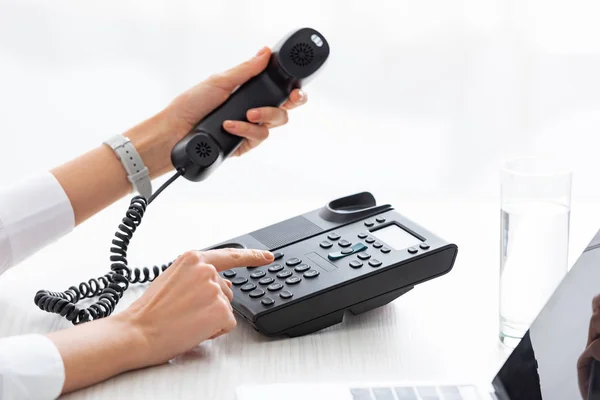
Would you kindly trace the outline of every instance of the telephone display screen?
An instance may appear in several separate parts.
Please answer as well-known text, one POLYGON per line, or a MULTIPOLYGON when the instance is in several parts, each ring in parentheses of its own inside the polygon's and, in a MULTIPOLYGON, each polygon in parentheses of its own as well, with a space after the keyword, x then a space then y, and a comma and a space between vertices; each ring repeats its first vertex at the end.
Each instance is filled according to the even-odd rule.
POLYGON ((396 250, 400 250, 405 249, 412 246, 420 244, 422 241, 397 225, 393 224, 386 227, 379 229, 374 232, 372 232, 372 236, 376 237, 391 247, 396 250))

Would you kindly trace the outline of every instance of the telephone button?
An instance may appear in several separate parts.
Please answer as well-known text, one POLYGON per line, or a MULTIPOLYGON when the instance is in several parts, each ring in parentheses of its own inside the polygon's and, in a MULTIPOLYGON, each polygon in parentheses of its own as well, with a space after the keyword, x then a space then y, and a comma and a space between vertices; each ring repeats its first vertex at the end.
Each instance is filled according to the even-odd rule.
POLYGON ((274 254, 273 252, 274 260, 277 260, 283 258, 284 254, 280 252, 275 252, 274 254))
POLYGON ((415 247, 410 247, 409 249, 408 247, 408 251, 410 254, 414 254, 418 252, 418 249, 415 247))
POLYGON ((280 264, 275 264, 271 266, 268 269, 269 272, 273 272, 273 273, 281 271, 284 267, 280 264))
POLYGON ((257 298, 262 296, 266 293, 264 291, 260 289, 256 289, 249 293, 249 296, 252 298, 257 298))
POLYGON ((320 242, 320 247, 326 249, 327 249, 332 247, 332 243, 328 241, 324 241, 320 242))
POLYGON ((269 276, 267 277, 265 277, 259 280, 259 284, 264 285, 266 285, 270 284, 274 282, 274 278, 273 278, 269 276))
POLYGON ((369 261, 369 265, 371 265, 373 267, 378 267, 382 265, 382 262, 378 260, 374 259, 373 259, 369 261))
POLYGON ((371 256, 371 255, 365 252, 364 253, 360 253, 356 256, 361 260, 368 260, 371 256))
POLYGON ((242 285, 248 282, 248 279, 244 277, 236 277, 238 278, 234 278, 231 282, 233 283, 231 284, 238 285, 236 286, 242 285))
POLYGON ((252 283, 250 283, 243 285, 241 288, 242 291, 247 292, 255 289, 256 287, 257 286, 252 283))
POLYGON ((374 224, 375 223, 371 220, 367 221, 366 222, 365 220, 364 225, 368 227, 372 227, 374 224))
POLYGON ((236 271, 231 270, 228 270, 224 272, 223 271, 223 275, 228 278, 231 278, 237 275, 236 271))
POLYGON ((284 279, 289 277, 292 276, 292 272, 290 270, 286 270, 277 274, 277 278, 284 279))
POLYGON ((329 234, 328 235, 327 237, 331 240, 338 240, 341 236, 336 233, 333 232, 329 234))
POLYGON ((265 298, 261 300, 261 303, 266 306, 270 306, 274 304, 275 301, 271 298, 269 297, 265 297, 265 298))
POLYGON ((362 267, 363 265, 363 263, 357 260, 354 260, 349 263, 349 264, 351 267, 356 269, 362 267))
POLYGON ((358 236, 358 238, 363 239, 367 238, 368 235, 365 233, 360 233, 356 236, 358 236))
POLYGON ((296 267, 295 266, 295 271, 298 272, 302 272, 306 271, 310 269, 310 266, 306 264, 301 264, 296 267))
POLYGON ((275 291, 279 290, 283 288, 283 285, 280 283, 276 282, 268 286, 267 289, 270 291, 275 291))
POLYGON ((293 276, 289 278, 285 281, 287 283, 285 284, 291 285, 298 284, 302 279, 300 277, 296 276, 293 276))
POLYGON ((297 258, 292 258, 286 261, 286 265, 292 267, 297 265, 301 263, 302 261, 301 259, 297 258))
POLYGON ((304 273, 303 276, 306 278, 312 278, 316 277, 320 274, 319 271, 312 269, 314 270, 310 270, 304 273))
POLYGON ((262 278, 262 277, 266 275, 266 272, 262 270, 257 270, 259 271, 252 272, 250 275, 251 278, 256 279, 262 278))
POLYGON ((419 247, 424 250, 426 250, 430 248, 431 247, 427 244, 425 243, 421 243, 419 247))
POLYGON ((386 221, 387 220, 383 217, 377 217, 376 220, 378 223, 382 223, 386 221))
POLYGON ((291 292, 287 291, 282 291, 279 295, 280 297, 284 299, 288 299, 293 297, 293 294, 291 292))
POLYGON ((369 244, 371 244, 375 242, 375 239, 371 237, 367 237, 369 238, 365 239, 365 242, 369 244))
POLYGON ((348 247, 352 245, 352 243, 344 239, 342 239, 339 243, 340 246, 343 247, 348 247))
POLYGON ((391 250, 390 248, 386 247, 382 247, 381 250, 382 253, 386 254, 390 252, 391 250))
POLYGON ((348 255, 346 254, 351 254, 355 251, 351 248, 346 248, 341 251, 341 254, 348 255))
POLYGON ((374 248, 382 248, 383 244, 382 246, 382 243, 378 242, 375 242, 373 245, 374 248))

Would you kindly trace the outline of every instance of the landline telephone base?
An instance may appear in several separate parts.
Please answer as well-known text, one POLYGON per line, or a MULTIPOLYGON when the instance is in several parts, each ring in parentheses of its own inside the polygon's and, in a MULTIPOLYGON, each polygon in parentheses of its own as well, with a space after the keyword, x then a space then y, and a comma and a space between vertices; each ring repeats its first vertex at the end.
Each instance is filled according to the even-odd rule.
POLYGON ((357 315, 387 304, 413 289, 416 285, 443 275, 452 270, 458 251, 457 246, 442 239, 398 213, 389 204, 377 205, 374 196, 366 191, 334 200, 323 207, 203 249, 207 250, 226 247, 253 248, 272 251, 276 256, 271 264, 259 267, 236 268, 220 272, 222 277, 231 281, 234 294, 232 305, 235 311, 258 331, 267 336, 283 336, 294 337, 309 334, 342 322, 346 312, 357 315))
MULTIPOLYGON (((350 308, 331 313, 288 329, 283 334, 288 337, 297 337, 307 335, 341 323, 348 311, 353 315, 359 315, 366 312, 385 305, 395 300, 402 295, 414 288, 414 286, 410 287, 394 290, 390 292, 362 302, 358 303, 350 308)), ((258 331, 256 327, 253 328, 258 331)))

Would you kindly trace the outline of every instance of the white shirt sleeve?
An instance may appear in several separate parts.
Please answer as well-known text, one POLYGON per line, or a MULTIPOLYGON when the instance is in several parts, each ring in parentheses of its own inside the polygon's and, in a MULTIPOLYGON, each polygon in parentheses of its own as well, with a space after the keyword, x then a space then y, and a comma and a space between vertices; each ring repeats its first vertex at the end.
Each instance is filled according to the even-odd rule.
POLYGON ((72 230, 74 226, 74 213, 69 200, 61 185, 51 173, 47 172, 43 174, 29 178, 13 186, 0 190, 0 275, 9 268, 17 264, 45 246, 53 242, 72 230))
MULTIPOLYGON (((16 185, 0 190, 0 275, 9 268, 14 266, 45 246, 55 241, 73 229, 74 225, 74 214, 70 201, 59 183, 51 173, 46 173, 27 179, 16 185)), ((45 400, 57 398, 61 393, 65 377, 63 361, 57 348, 47 337, 37 334, 0 338, 0 400, 9 399, 45 400)))
POLYGON ((0 399, 50 400, 58 398, 62 390, 65 377, 63 362, 60 353, 52 341, 43 335, 33 334, 0 338, 0 399))

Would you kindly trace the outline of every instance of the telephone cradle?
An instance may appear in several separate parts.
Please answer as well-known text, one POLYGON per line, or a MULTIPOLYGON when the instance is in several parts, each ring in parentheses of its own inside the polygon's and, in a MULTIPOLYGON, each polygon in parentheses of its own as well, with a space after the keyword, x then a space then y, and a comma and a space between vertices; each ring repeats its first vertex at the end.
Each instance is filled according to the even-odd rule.
POLYGON ((374 196, 367 191, 334 200, 323 207, 209 247, 203 250, 222 248, 252 248, 270 250, 275 256, 275 260, 267 266, 236 268, 220 272, 222 277, 231 281, 234 297, 232 304, 235 311, 261 333, 267 336, 282 336, 295 337, 312 333, 342 322, 347 311, 355 315, 383 306, 411 290, 416 285, 448 273, 453 267, 458 251, 457 246, 444 240, 399 214, 389 204, 377 205, 374 196))

